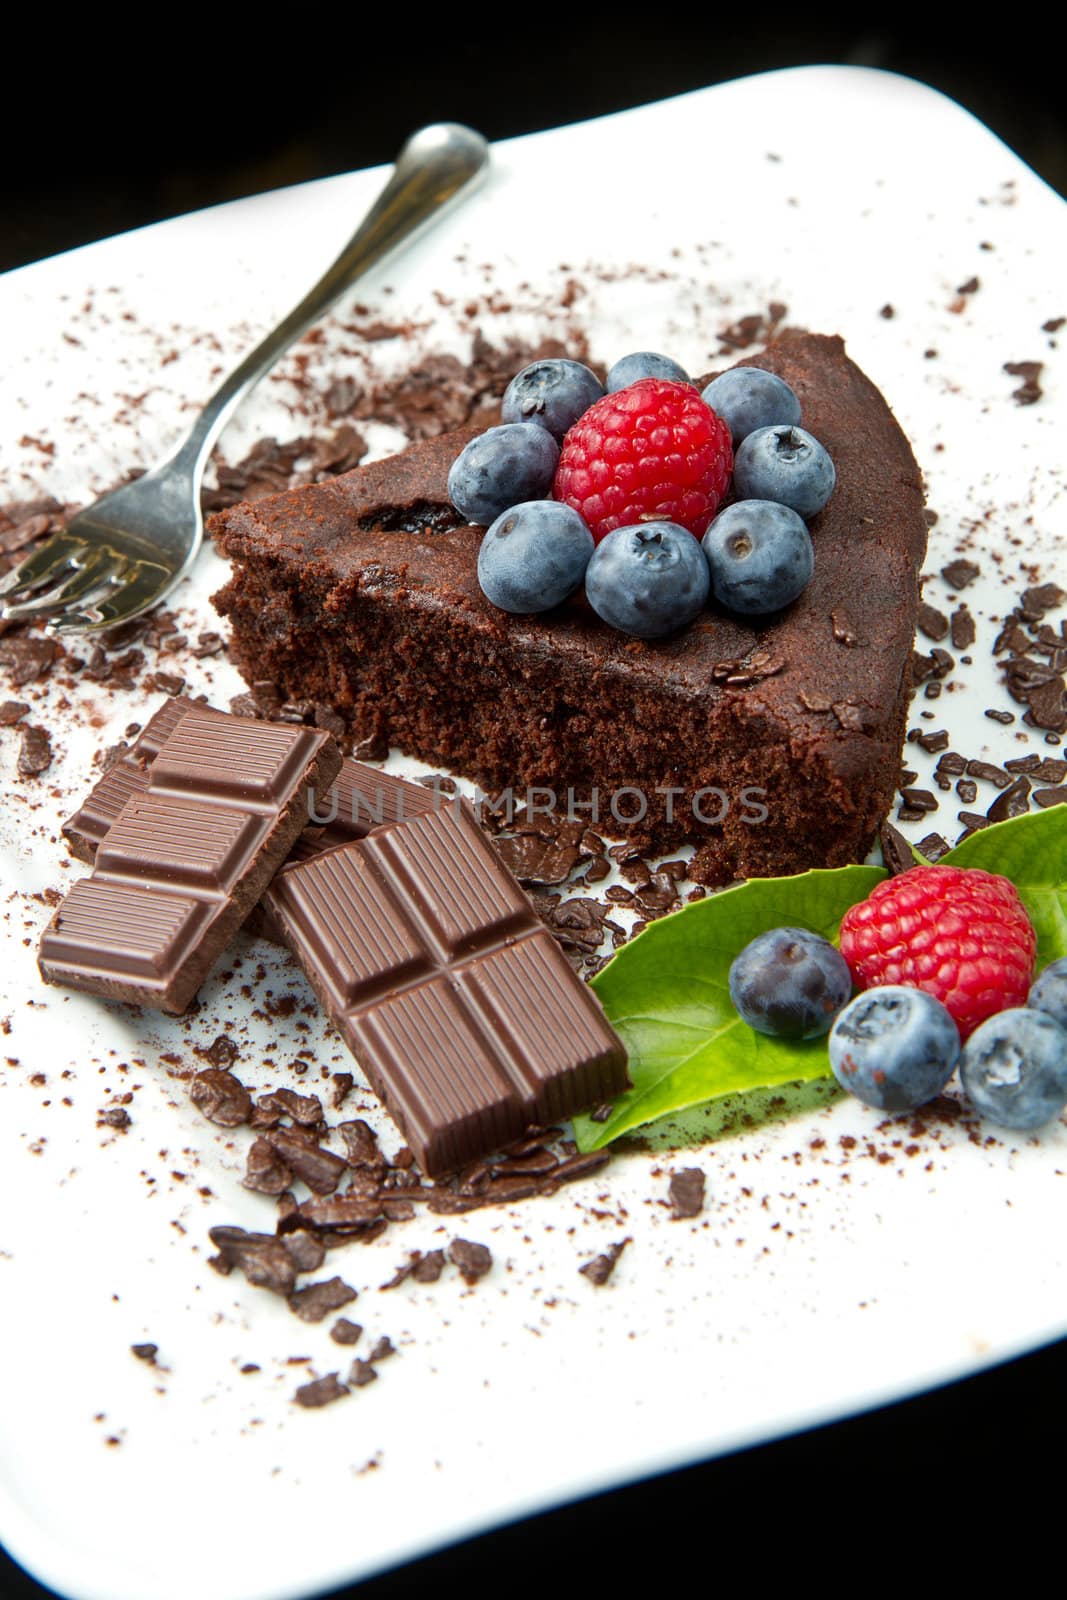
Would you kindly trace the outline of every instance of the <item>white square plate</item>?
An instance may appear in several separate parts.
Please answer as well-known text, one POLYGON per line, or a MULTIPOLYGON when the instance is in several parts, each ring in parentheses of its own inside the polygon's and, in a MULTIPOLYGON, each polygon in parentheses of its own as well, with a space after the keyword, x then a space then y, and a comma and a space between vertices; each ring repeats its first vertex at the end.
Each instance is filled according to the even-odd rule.
MULTIPOLYGON (((1017 1143, 947 1125, 912 1135, 850 1103, 821 1104, 709 1145, 700 1117, 559 1196, 462 1219, 455 1229, 430 1216, 328 1259, 361 1292, 352 1316, 400 1347, 378 1382, 323 1412, 300 1412, 288 1398, 309 1373, 345 1367, 347 1355, 269 1296, 206 1267, 211 1223, 272 1227, 272 1206, 239 1186, 247 1137, 214 1130, 188 1103, 185 1077, 220 1032, 238 1039, 241 1076, 256 1086, 285 1081, 302 1048, 316 1055, 303 1084, 346 1064, 285 957, 244 939, 191 1018, 177 1023, 41 988, 33 959, 48 890, 73 880, 56 827, 86 786, 93 752, 143 716, 149 693, 112 694, 83 678, 62 707, 56 674, 20 694, 55 734, 56 762, 39 781, 15 777, 16 736, 0 735, 2 893, 0 1007, 0 1538, 42 1579, 79 1600, 254 1600, 311 1594, 553 1503, 915 1392, 1064 1334, 1066 1127, 1017 1143), (491 1245, 494 1271, 469 1291, 452 1270, 437 1284, 377 1292, 411 1249, 440 1247, 456 1232, 491 1245), (673 1223, 664 1202, 669 1171, 698 1163, 708 1174, 708 1207, 696 1221, 673 1223), (625 1235, 634 1240, 607 1287, 594 1289, 577 1265, 625 1235), (97 1110, 131 1094, 129 1131, 97 1127, 97 1110), (129 1354, 143 1340, 160 1345, 156 1368, 129 1354), (268 1013, 268 991, 300 1002, 268 1013)), ((982 628, 974 659, 933 709, 959 749, 996 760, 1045 747, 1042 736, 984 719, 987 705, 1012 710, 988 652, 993 626, 1037 568, 1052 578, 1065 535, 1062 356, 1041 324, 1063 314, 1064 204, 958 106, 911 82, 861 70, 817 67, 731 83, 663 104, 497 146, 490 185, 362 293, 374 316, 420 322, 424 348, 465 350, 475 321, 497 342, 508 332, 586 330, 597 358, 661 347, 696 372, 717 364, 718 328, 781 300, 791 323, 845 335, 851 353, 883 389, 913 441, 937 512, 928 571, 965 551, 985 569, 966 597, 982 628), (1020 408, 1004 362, 1043 360, 1043 400, 1020 408)), ((0 447, 4 500, 43 490, 75 501, 160 454, 222 373, 294 301, 341 244, 384 178, 379 170, 322 181, 188 216, 15 272, 0 283, 5 342, 0 447)), ((404 339, 360 349, 345 307, 251 399, 223 446, 232 461, 255 435, 303 431, 293 380, 298 359, 311 386, 411 357, 404 339)), ((178 600, 184 624, 209 628, 221 564, 207 552, 178 600)), ((205 660, 189 682, 221 704, 241 686, 227 664, 205 660)), ((368 1095, 355 1095, 345 1114, 367 1114, 396 1142, 368 1095)), ((926 824, 956 836, 955 795, 926 824)), ((369 430, 378 451, 400 442, 388 429, 369 430)), ((936 575, 927 596, 950 609, 936 575)))

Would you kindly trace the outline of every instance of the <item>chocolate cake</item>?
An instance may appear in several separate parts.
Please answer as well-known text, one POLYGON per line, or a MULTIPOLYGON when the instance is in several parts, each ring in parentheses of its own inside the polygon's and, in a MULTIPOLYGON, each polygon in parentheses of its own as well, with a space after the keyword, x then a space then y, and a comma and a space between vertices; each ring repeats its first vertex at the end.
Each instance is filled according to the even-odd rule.
POLYGON ((824 443, 837 465, 837 488, 827 508, 812 520, 815 578, 797 602, 778 616, 750 623, 711 608, 680 633, 655 643, 632 639, 603 624, 580 596, 534 619, 501 613, 482 596, 475 571, 482 529, 464 525, 447 498, 447 469, 477 429, 449 433, 334 479, 228 509, 212 519, 212 533, 235 570, 215 602, 232 623, 234 656, 248 680, 273 680, 284 698, 321 701, 337 709, 355 738, 381 741, 476 779, 490 795, 540 789, 607 834, 628 834, 645 849, 697 844, 692 876, 708 883, 843 864, 863 857, 888 810, 898 777, 926 528, 920 475, 907 441, 882 396, 833 337, 797 333, 782 337, 748 362, 783 376, 800 397, 804 425, 824 443))

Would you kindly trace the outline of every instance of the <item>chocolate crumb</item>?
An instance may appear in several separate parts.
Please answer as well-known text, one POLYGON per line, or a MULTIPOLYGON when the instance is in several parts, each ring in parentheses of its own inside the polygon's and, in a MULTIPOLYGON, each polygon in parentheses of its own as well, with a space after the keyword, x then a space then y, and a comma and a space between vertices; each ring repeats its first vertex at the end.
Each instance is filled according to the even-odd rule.
POLYGON ((1029 811, 1029 796, 1031 787, 1029 779, 1023 775, 999 794, 987 810, 987 815, 990 820, 996 822, 1007 820, 1021 815, 1029 811))
POLYGON ((249 1148, 246 1157, 246 1170, 242 1182, 245 1188, 257 1193, 272 1196, 280 1195, 287 1189, 292 1181, 292 1172, 280 1155, 264 1137, 257 1137, 249 1148))
POLYGON ((349 1388, 339 1380, 339 1375, 334 1372, 298 1387, 293 1396, 294 1403, 306 1408, 320 1408, 342 1398, 350 1393, 349 1388))
POLYGON ((98 1125, 107 1126, 119 1130, 124 1130, 132 1125, 132 1120, 127 1110, 121 1106, 112 1106, 100 1110, 97 1114, 98 1125))
POLYGON ((336 1343, 343 1346, 352 1346, 358 1343, 363 1331, 362 1326, 342 1317, 335 1321, 330 1330, 330 1337, 336 1343))
POLYGON ((459 1270, 465 1282, 472 1286, 489 1272, 492 1266, 492 1254, 486 1245, 456 1237, 452 1240, 448 1248, 448 1258, 459 1270))
POLYGON ((919 841, 917 848, 922 855, 931 863, 936 863, 947 853, 951 847, 948 841, 938 832, 932 832, 919 841))
POLYGON ((926 602, 921 602, 918 608, 918 628, 925 635, 936 642, 948 636, 950 626, 948 618, 934 607, 926 602))
POLYGON ((909 844, 902 834, 891 824, 886 822, 881 830, 880 839, 884 863, 891 876, 896 876, 907 871, 916 864, 909 844))
POLYGON ((13 726, 29 713, 30 708, 28 704, 18 701, 8 700, 0 704, 0 726, 13 726))
POLYGON ((274 1235, 251 1233, 234 1226, 216 1226, 209 1229, 209 1235, 227 1268, 238 1267, 244 1274, 249 1283, 276 1293, 287 1296, 294 1291, 298 1270, 281 1240, 274 1235))
POLYGON ((266 1142, 285 1166, 317 1194, 328 1195, 334 1192, 347 1167, 345 1159, 323 1148, 314 1140, 296 1129, 280 1127, 269 1131, 257 1143, 266 1142))
POLYGON ((153 1364, 158 1353, 158 1344, 148 1342, 144 1343, 133 1344, 130 1348, 133 1355, 140 1360, 153 1364))
POLYGON ((978 564, 964 558, 958 558, 947 564, 941 570, 941 576, 948 586, 955 592, 961 592, 979 577, 981 570, 978 564))
POLYGON ((287 1234, 283 1240, 284 1248, 299 1272, 315 1271, 320 1267, 326 1256, 326 1250, 322 1241, 312 1233, 301 1229, 287 1234))
POLYGON ((368 1363, 373 1363, 387 1359, 397 1353, 396 1349, 388 1335, 383 1335, 376 1341, 367 1358, 368 1363))
POLYGON ((578 1268, 579 1272, 598 1288, 608 1282, 621 1255, 632 1239, 628 1237, 608 1248, 606 1252, 595 1257, 578 1268))
POLYGON ((381 1286, 381 1290, 390 1290, 401 1285, 409 1278, 424 1285, 437 1282, 445 1265, 445 1256, 443 1251, 439 1249, 426 1252, 414 1251, 405 1265, 399 1268, 390 1280, 381 1286))
POLYGON ((367 1361, 357 1358, 353 1363, 349 1376, 349 1383, 356 1388, 361 1388, 375 1381, 378 1375, 374 1367, 367 1361))
POLYGON ((230 1072, 220 1068, 209 1068, 197 1073, 190 1087, 190 1099, 206 1119, 219 1126, 231 1128, 245 1124, 251 1115, 252 1103, 248 1089, 230 1072))
POLYGON ((961 651, 967 650, 975 642, 977 635, 976 622, 965 603, 952 613, 950 621, 951 642, 954 648, 961 651))
POLYGON ((288 1297, 288 1308, 302 1320, 309 1323, 317 1323, 324 1320, 329 1313, 339 1309, 357 1298, 357 1292, 336 1275, 328 1280, 323 1280, 295 1290, 288 1297))
POLYGON ((1018 405, 1029 405, 1038 401, 1043 393, 1039 380, 1045 363, 1029 360, 1003 363, 1003 370, 1010 375, 1022 379, 1020 386, 1011 393, 1018 405))
POLYGON ((17 773, 23 777, 36 777, 48 769, 53 759, 53 753, 50 733, 42 727, 31 724, 20 725, 21 745, 17 761, 17 773))
POLYGON ((703 1210, 705 1197, 705 1174, 701 1168, 686 1168, 672 1174, 669 1182, 668 1193, 673 1220, 689 1219, 700 1214, 703 1210))
POLYGON ((989 782, 999 789, 1007 788, 1011 780, 1005 771, 991 763, 976 759, 972 759, 967 762, 966 772, 970 777, 989 782))

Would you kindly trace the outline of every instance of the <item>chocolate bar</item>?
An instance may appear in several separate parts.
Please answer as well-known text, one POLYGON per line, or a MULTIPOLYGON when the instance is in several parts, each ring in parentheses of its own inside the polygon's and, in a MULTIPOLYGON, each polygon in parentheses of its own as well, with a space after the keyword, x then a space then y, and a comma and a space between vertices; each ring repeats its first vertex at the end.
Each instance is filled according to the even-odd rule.
POLYGON ((618 1096, 628 1085, 625 1051, 591 991, 578 979, 464 803, 377 829, 363 840, 330 849, 280 871, 270 891, 272 912, 317 995, 429 1177, 448 1172, 521 1136, 530 1124, 546 1125, 618 1096))
POLYGON ((72 887, 40 941, 39 966, 44 980, 175 1013, 185 1010, 219 954, 248 915, 307 824, 309 801, 338 775, 342 757, 329 735, 299 726, 239 719, 193 706, 180 715, 149 763, 147 788, 131 795, 96 850, 93 874, 72 887))
MULTIPOLYGON (((320 849, 366 836, 374 827, 435 809, 437 801, 433 790, 346 758, 335 781, 316 802, 311 823, 297 847, 302 859, 320 849)), ((151 765, 166 737, 188 711, 197 708, 197 703, 185 697, 169 697, 149 719, 136 741, 94 786, 83 805, 61 828, 72 854, 91 865, 99 845, 131 796, 147 791, 151 765)), ((239 725, 248 719, 230 718, 239 725)))

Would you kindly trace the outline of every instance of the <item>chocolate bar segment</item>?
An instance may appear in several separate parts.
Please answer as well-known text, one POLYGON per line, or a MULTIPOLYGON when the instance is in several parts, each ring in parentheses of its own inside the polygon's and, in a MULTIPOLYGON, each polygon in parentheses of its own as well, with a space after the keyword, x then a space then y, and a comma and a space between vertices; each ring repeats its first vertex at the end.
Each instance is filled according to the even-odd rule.
MULTIPOLYGON (((305 861, 318 851, 366 836, 373 828, 434 810, 438 799, 431 789, 346 758, 334 782, 317 799, 311 815, 311 823, 294 846, 292 859, 305 861)), ((61 829, 72 854, 91 865, 103 840, 130 799, 147 791, 150 771, 164 741, 196 702, 184 697, 168 698, 149 720, 134 745, 99 780, 78 812, 61 829)), ((249 931, 280 943, 280 934, 267 900, 250 914, 249 931)), ((235 723, 249 720, 232 718, 235 723)))
POLYGON ((136 741, 98 781, 82 806, 61 828, 73 856, 91 864, 101 842, 129 799, 147 790, 149 769, 164 741, 185 714, 196 704, 185 696, 166 699, 145 725, 136 741))
POLYGON ((310 798, 336 778, 342 756, 328 735, 298 726, 255 722, 192 706, 175 722, 150 763, 145 792, 132 794, 98 846, 93 874, 73 887, 42 937, 38 963, 45 981, 172 1012, 185 1010, 213 963, 254 906, 307 824, 310 798))
POLYGON ((428 1176, 446 1173, 520 1136, 531 1123, 548 1123, 612 1099, 628 1087, 625 1052, 591 991, 580 982, 464 803, 398 823, 284 869, 271 887, 269 902, 288 945, 428 1176))

